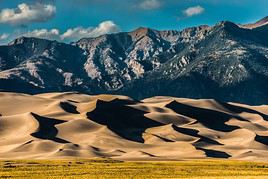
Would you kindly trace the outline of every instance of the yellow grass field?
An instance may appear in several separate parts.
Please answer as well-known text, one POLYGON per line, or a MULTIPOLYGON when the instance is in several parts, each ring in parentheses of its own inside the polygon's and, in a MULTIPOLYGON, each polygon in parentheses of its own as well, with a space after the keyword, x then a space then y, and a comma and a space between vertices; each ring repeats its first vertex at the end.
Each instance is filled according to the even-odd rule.
POLYGON ((182 161, 158 162, 124 162, 112 160, 81 160, 79 159, 75 160, 24 160, 0 161, 0 178, 79 178, 268 178, 268 163, 258 162, 229 161, 217 160, 182 161))

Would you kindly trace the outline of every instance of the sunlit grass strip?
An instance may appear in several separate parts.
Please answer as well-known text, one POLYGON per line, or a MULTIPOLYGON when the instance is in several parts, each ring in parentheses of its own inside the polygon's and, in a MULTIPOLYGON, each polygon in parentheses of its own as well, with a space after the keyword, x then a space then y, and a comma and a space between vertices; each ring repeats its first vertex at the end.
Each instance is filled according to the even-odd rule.
POLYGON ((16 160, 12 161, 0 161, 0 178, 79 178, 192 178, 196 177, 203 178, 211 177, 218 178, 238 178, 236 177, 245 178, 245 177, 252 178, 264 178, 268 177, 268 163, 260 162, 227 161, 217 160, 182 161, 176 162, 123 162, 111 160, 16 160))

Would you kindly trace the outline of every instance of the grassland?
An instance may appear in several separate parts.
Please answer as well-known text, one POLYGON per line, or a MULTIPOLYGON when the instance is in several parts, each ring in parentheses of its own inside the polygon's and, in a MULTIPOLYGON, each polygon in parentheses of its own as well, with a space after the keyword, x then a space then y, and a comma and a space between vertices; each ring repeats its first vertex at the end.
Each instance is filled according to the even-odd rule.
POLYGON ((124 162, 109 160, 16 160, 14 161, 0 161, 0 178, 79 178, 196 178, 263 178, 268 178, 268 163, 232 161, 205 160, 195 161, 164 162, 124 162))

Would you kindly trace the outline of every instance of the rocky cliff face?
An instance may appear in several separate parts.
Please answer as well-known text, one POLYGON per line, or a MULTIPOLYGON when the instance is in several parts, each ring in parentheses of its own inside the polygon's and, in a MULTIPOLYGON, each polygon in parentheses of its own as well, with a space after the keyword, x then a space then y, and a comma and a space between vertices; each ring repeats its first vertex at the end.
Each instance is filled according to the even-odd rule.
POLYGON ((130 32, 106 35, 95 38, 86 38, 71 44, 67 44, 41 39, 22 37, 5 46, 0 46, 0 90, 5 91, 15 91, 32 93, 46 91, 64 91, 73 90, 91 93, 122 93, 137 98, 142 98, 155 95, 169 95, 182 97, 203 98, 213 98, 226 101, 233 101, 258 104, 268 102, 268 62, 268 32, 267 23, 262 23, 250 28, 232 23, 225 20, 211 27, 202 26, 185 29, 181 31, 161 31, 145 28, 140 28, 130 32))
POLYGON ((202 27, 187 29, 181 32, 177 31, 158 31, 146 28, 140 28, 128 33, 123 33, 106 35, 96 38, 82 39, 74 44, 84 50, 84 54, 86 54, 87 58, 84 68, 90 78, 98 81, 100 86, 105 89, 114 91, 123 88, 125 84, 137 79, 141 79, 147 72, 157 70, 163 64, 180 52, 185 44, 195 41, 197 41, 204 37, 205 28, 206 30, 210 27, 202 27))

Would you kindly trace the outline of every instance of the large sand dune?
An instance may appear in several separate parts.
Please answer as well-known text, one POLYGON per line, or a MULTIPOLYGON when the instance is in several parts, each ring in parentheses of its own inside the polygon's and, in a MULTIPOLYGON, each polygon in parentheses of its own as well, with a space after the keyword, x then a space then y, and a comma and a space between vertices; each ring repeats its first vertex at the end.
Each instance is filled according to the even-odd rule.
POLYGON ((122 160, 170 160, 216 158, 251 160, 268 160, 268 106, 253 106, 231 103, 224 103, 213 100, 199 100, 165 97, 156 97, 138 101, 124 96, 100 95, 93 96, 73 93, 51 93, 36 95, 29 95, 13 93, 0 93, 0 159, 24 159, 28 158, 49 159, 73 157, 85 158, 104 157, 122 160))

